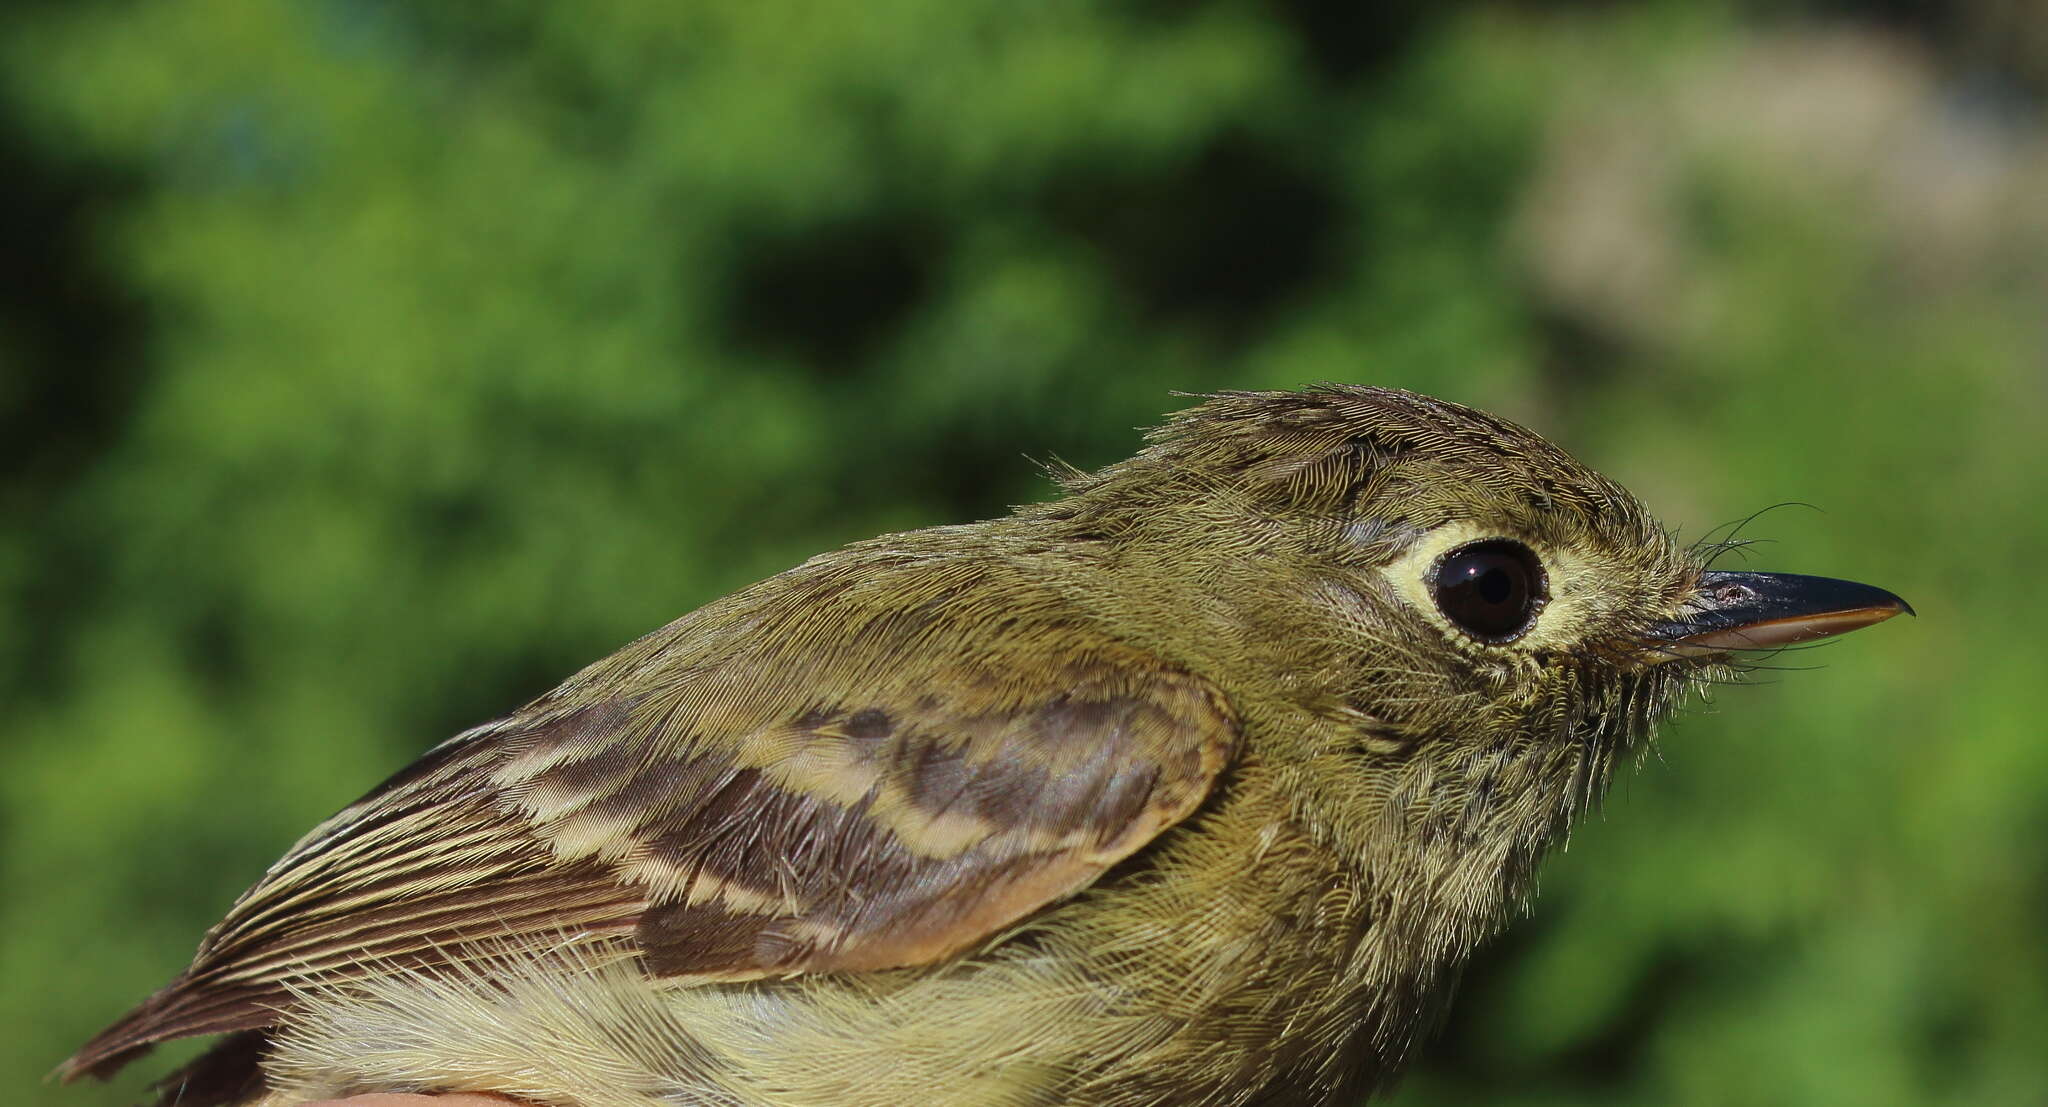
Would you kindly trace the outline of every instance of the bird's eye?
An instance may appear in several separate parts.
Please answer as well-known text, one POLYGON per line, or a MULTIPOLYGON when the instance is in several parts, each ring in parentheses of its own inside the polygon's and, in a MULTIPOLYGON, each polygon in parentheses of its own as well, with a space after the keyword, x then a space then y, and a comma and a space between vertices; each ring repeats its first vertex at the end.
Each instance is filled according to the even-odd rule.
POLYGON ((1499 644, 1514 639, 1527 629, 1546 596, 1544 573, 1534 553, 1520 543, 1499 539, 1490 539, 1457 547, 1440 558, 1432 569, 1428 583, 1439 609, 1453 624, 1482 641, 1499 644))

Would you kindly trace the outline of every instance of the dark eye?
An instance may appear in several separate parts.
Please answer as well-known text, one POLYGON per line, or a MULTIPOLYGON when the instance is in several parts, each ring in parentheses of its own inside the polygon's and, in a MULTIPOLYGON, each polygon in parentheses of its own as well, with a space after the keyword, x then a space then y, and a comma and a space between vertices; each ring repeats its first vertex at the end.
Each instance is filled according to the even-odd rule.
POLYGON ((1481 640, 1496 643, 1510 641, 1528 628, 1544 597, 1545 585, 1542 567, 1531 550, 1513 541, 1491 539, 1457 547, 1440 558, 1430 574, 1429 585, 1440 610, 1452 623, 1481 640))

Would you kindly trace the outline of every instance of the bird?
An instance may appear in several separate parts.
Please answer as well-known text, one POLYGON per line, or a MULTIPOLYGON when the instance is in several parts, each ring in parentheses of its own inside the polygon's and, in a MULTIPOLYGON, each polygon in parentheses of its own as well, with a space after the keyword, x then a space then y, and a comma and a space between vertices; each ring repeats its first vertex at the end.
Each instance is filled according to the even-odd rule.
POLYGON ((1054 462, 1059 495, 999 518, 860 540, 709 603, 584 669, 521 709, 448 739, 312 830, 231 906, 184 971, 64 1061, 60 1077, 106 1076, 166 1039, 221 1034, 212 1048, 156 1085, 163 1104, 275 1106, 370 1093, 490 1093, 545 1107, 1349 1104, 1389 1088, 1442 1017, 1467 958, 1529 903, 1537 865, 1664 719, 1701 688, 1740 676, 1748 657, 1912 612, 1890 591, 1830 578, 1710 569, 1712 547, 1682 545, 1628 492, 1529 429, 1477 409, 1402 390, 1326 383, 1296 390, 1207 393, 1151 431, 1139 453, 1090 473, 1054 462))

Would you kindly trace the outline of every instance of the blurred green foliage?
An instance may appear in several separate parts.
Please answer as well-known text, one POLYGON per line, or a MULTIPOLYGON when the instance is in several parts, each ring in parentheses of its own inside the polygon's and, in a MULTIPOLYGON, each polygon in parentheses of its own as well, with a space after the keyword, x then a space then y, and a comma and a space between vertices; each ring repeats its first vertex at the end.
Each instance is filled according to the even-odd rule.
POLYGON ((1969 18, 1885 27, 1851 21, 1858 5, 1007 4, 882 0, 857 5, 180 0, 146 5, 14 5, 0 21, 0 182, 9 247, 0 310, 0 697, 6 705, 0 768, 0 1081, 16 1103, 111 1104, 133 1097, 146 1071, 101 1089, 36 1083, 76 1043, 180 967, 205 926, 299 833, 438 738, 499 713, 678 612, 835 544, 882 531, 985 516, 1049 490, 1025 454, 1095 465, 1126 455, 1181 391, 1351 380, 1423 389, 1527 421, 1632 486, 1688 536, 1787 500, 1744 530, 1776 538, 1755 564, 1866 579, 1906 594, 1923 615, 1808 654, 1684 719, 1546 871, 1544 898, 1470 973, 1461 1006, 1396 1103, 1991 1104, 2048 1099, 2048 751, 2031 697, 2048 659, 2038 624, 2048 392, 2048 145, 2025 39, 1969 18))

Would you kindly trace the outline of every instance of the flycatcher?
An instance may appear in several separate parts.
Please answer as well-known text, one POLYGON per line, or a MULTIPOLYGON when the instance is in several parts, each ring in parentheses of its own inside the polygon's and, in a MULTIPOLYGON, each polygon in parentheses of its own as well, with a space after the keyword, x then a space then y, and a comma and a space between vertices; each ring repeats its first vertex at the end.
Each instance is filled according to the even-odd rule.
POLYGON ((1462 962, 1526 898, 1537 862, 1657 721, 1742 654, 1851 630, 1910 610, 1893 594, 1840 580, 1706 569, 1625 491, 1526 429, 1470 408, 1400 391, 1328 385, 1300 392, 1218 394, 1173 418, 1137 456, 1094 473, 1062 472, 1063 497, 996 520, 883 536, 828 553, 681 617, 508 716, 453 737, 312 831, 231 908, 181 975, 82 1048, 62 1074, 108 1074, 165 1038, 227 1035, 163 1086, 166 1103, 276 1106, 371 1091, 495 1091, 549 1107, 1347 1104, 1389 1083, 1443 1010, 1462 962))

